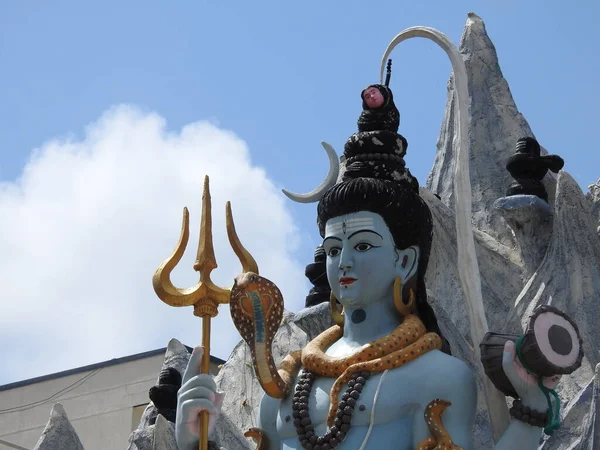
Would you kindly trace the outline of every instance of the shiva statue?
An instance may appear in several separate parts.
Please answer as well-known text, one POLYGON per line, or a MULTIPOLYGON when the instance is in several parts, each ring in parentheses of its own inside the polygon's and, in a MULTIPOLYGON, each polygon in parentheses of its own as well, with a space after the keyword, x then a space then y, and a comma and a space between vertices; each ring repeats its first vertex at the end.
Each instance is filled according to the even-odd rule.
MULTIPOLYGON (((265 393, 260 404, 258 426, 247 434, 260 440, 259 449, 366 450, 395 449, 473 449, 472 432, 476 409, 477 391, 474 374, 464 361, 452 356, 450 343, 443 336, 427 297, 425 277, 432 244, 433 226, 431 211, 419 194, 419 185, 404 163, 408 141, 398 133, 400 118, 389 84, 390 63, 386 82, 367 87, 361 92, 362 112, 358 120, 358 131, 349 138, 344 147, 345 169, 338 183, 327 181, 311 193, 296 197, 301 201, 318 201, 317 222, 326 255, 326 272, 331 291, 330 310, 335 325, 321 333, 304 348, 287 356, 277 368, 270 349, 283 315, 283 299, 276 284, 250 271, 236 277, 230 300, 231 317, 251 352, 256 376, 265 393)), ((562 372, 550 371, 550 376, 540 376, 518 355, 522 340, 503 339, 496 361, 510 395, 518 399, 511 410, 512 420, 493 448, 535 450, 548 420, 549 400, 544 391, 555 387, 562 372)), ((215 426, 224 393, 218 392, 211 376, 199 373, 202 350, 199 346, 192 354, 177 397, 176 436, 180 450, 197 449, 200 436, 199 411, 209 412, 209 431, 215 426)), ((581 347, 576 345, 577 358, 581 347)))

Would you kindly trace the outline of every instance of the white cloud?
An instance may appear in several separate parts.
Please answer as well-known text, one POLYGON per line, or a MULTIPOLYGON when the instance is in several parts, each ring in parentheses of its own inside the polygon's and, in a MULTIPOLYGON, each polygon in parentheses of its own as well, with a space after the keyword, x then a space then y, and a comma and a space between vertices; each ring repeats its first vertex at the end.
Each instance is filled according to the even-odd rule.
MULTIPOLYGON (((52 140, 36 150, 17 181, 0 184, 0 349, 3 365, 0 384, 162 347, 174 336, 189 345, 198 345, 201 335, 201 320, 192 315, 192 308, 173 308, 159 301, 152 288, 151 277, 158 266, 172 251, 179 236, 183 205, 190 209, 190 242, 185 256, 173 275, 174 283, 184 288, 198 281, 192 267, 196 254, 204 173, 209 175, 213 209, 213 231, 218 267, 211 276, 217 284, 229 285, 241 268, 226 238, 224 214, 226 200, 231 200, 237 230, 243 244, 256 257, 261 273, 275 282, 286 296, 286 309, 297 310, 302 306, 309 285, 303 277, 304 264, 294 260, 292 254, 298 244, 297 233, 282 196, 263 169, 253 165, 246 144, 232 133, 207 122, 191 123, 178 132, 168 131, 163 118, 125 105, 111 109, 86 129, 84 137, 52 140)), ((231 322, 227 304, 213 322, 212 353, 226 357, 240 337, 231 322)))

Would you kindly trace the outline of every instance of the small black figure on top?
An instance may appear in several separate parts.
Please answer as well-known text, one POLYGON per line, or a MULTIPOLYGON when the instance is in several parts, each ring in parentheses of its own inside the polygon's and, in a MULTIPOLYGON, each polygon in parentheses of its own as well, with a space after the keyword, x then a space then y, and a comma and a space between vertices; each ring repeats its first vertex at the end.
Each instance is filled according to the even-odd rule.
MULTIPOLYGON (((180 373, 174 368, 165 368, 160 372, 158 385, 151 387, 149 391, 149 397, 157 409, 157 413, 163 415, 169 422, 175 422, 176 417, 177 397, 177 393, 182 383, 182 378, 180 373)), ((156 420, 156 416, 150 419, 150 424, 154 424, 156 420)))
POLYGON ((516 147, 516 153, 508 159, 506 166, 511 175, 516 181, 507 189, 507 196, 522 195, 534 195, 542 199, 547 202, 548 198, 547 192, 542 181, 548 170, 557 173, 561 170, 564 165, 564 161, 560 156, 554 155, 541 156, 541 151, 539 143, 533 138, 529 137, 525 137, 518 140, 516 147))

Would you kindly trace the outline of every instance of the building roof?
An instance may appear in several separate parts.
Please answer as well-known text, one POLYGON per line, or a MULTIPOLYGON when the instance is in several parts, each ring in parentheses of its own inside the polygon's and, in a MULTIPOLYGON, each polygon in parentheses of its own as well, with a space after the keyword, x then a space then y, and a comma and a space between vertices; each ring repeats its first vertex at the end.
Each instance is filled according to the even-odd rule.
MULTIPOLYGON (((29 385, 63 377, 75 374, 94 370, 120 364, 155 356, 166 353, 167 347, 136 354, 119 358, 114 358, 110 360, 59 372, 3 385, 0 386, 0 392, 29 385)), ((219 365, 225 363, 225 361, 212 355, 210 357, 212 363, 219 365)), ((186 349, 191 353, 193 349, 191 347, 185 346, 186 349)))

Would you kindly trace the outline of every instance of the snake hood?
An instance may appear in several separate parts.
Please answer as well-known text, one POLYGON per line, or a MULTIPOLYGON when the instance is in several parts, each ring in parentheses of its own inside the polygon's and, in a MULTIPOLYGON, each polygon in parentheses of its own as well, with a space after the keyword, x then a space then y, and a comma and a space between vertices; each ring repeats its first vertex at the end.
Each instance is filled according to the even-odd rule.
POLYGON ((234 287, 237 287, 244 290, 252 285, 250 284, 255 284, 259 282, 259 278, 257 274, 253 272, 245 272, 240 274, 234 278, 235 283, 234 287))

